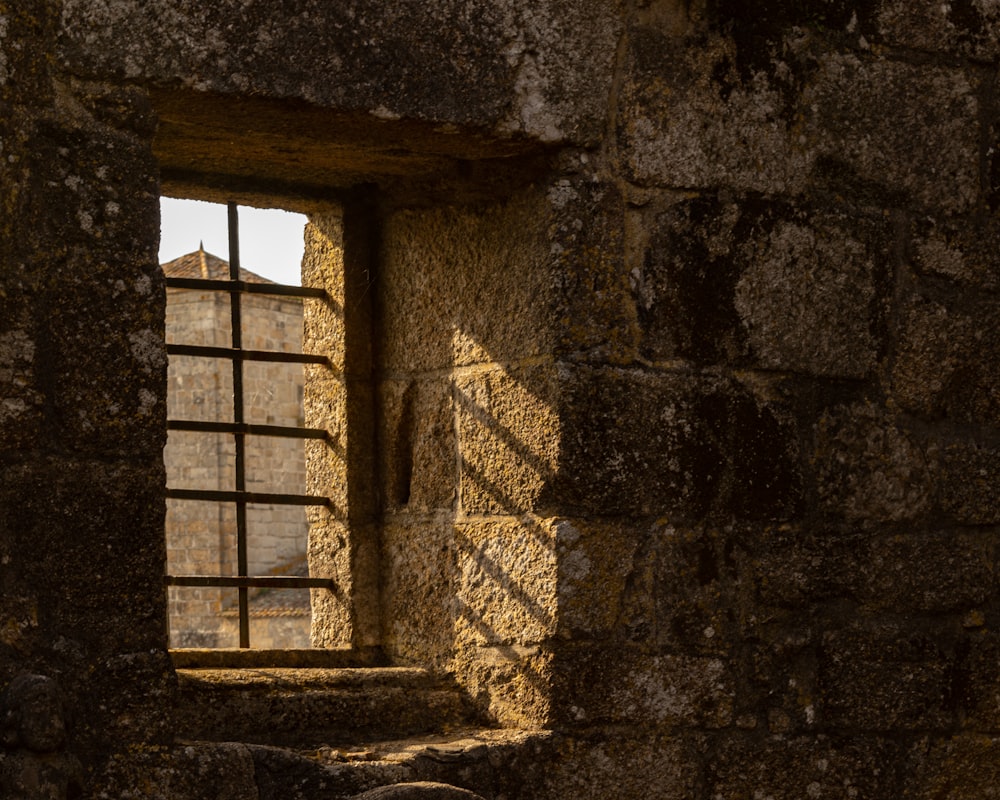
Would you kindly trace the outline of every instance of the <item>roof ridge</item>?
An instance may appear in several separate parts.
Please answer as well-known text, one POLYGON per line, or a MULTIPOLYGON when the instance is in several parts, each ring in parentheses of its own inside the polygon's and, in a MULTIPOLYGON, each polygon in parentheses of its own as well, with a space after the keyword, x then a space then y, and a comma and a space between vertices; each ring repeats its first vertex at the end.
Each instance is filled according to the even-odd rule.
MULTIPOLYGON (((197 250, 161 264, 161 268, 167 277, 175 277, 196 278, 216 280, 230 280, 230 262, 204 250, 201 244, 197 250)), ((240 268, 240 280, 268 284, 275 284, 276 282, 244 268, 240 268)))

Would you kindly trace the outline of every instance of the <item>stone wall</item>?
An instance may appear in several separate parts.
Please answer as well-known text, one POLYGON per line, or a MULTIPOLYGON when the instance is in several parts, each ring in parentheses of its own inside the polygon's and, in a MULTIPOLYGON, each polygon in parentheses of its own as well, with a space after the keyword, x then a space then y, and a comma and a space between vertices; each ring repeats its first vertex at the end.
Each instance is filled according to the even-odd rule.
MULTIPOLYGON (((73 722, 65 750, 81 761, 90 795, 161 797, 139 778, 140 751, 172 741, 163 591, 164 297, 155 261, 157 176, 171 193, 209 198, 263 195, 314 215, 305 268, 330 294, 307 323, 307 338, 330 349, 331 370, 312 374, 307 423, 329 428, 332 446, 309 452, 310 484, 331 496, 331 508, 311 518, 310 569, 338 580, 337 595, 314 595, 314 643, 381 648, 390 660, 450 672, 476 706, 500 725, 553 729, 554 746, 520 753, 522 772, 476 791, 509 798, 978 797, 994 791, 998 757, 996 541, 1000 519, 997 359, 997 69, 1000 11, 993 3, 677 0, 474 0, 216 3, 201 8, 171 0, 0 0, 0 323, 0 460, 0 678, 27 668, 58 680, 73 722)), ((182 797, 226 796, 221 786, 182 797)))

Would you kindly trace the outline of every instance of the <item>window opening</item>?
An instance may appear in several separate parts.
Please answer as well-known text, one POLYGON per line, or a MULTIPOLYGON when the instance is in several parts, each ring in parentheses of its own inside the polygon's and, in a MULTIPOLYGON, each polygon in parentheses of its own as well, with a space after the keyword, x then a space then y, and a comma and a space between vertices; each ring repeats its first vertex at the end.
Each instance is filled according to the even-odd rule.
MULTIPOLYGON (((226 364, 232 380, 231 409, 205 419, 169 418, 167 430, 190 435, 231 437, 232 487, 207 489, 167 485, 167 499, 186 503, 223 504, 235 509, 235 564, 225 565, 222 558, 224 548, 219 544, 220 569, 229 568, 234 574, 168 574, 165 580, 168 587, 236 589, 240 649, 251 647, 250 612, 250 589, 334 589, 334 582, 330 579, 281 575, 262 575, 251 569, 248 515, 251 506, 327 506, 329 498, 304 494, 251 490, 247 472, 251 438, 295 440, 326 439, 326 431, 287 424, 263 424, 252 421, 247 402, 245 380, 247 367, 253 364, 329 364, 325 356, 265 349, 251 349, 244 346, 244 298, 251 295, 269 295, 275 297, 324 298, 324 289, 249 281, 240 266, 239 210, 235 202, 227 204, 229 255, 228 280, 204 276, 199 278, 166 276, 166 286, 170 289, 215 293, 228 298, 230 342, 220 345, 167 342, 167 354, 172 358, 215 359, 226 364)), ((168 476, 168 484, 176 483, 176 477, 168 476)))

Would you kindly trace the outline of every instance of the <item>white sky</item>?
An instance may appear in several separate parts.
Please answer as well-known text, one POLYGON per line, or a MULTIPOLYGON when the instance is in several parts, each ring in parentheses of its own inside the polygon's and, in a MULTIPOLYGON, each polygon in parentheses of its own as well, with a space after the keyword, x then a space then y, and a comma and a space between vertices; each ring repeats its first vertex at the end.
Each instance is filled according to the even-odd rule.
MULTIPOLYGON (((301 285, 301 261, 303 253, 303 231, 307 220, 305 216, 278 209, 261 209, 239 206, 240 255, 241 266, 261 276, 282 284, 301 285)), ((161 233, 159 261, 163 263, 197 250, 203 240, 205 251, 229 261, 226 205, 162 197, 161 202, 161 233)))

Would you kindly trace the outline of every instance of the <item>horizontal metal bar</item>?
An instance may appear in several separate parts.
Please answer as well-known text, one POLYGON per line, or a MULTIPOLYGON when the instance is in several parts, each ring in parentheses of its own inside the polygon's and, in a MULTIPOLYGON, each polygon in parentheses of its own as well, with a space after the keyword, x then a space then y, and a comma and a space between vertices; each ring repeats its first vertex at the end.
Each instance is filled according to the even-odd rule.
POLYGON ((263 351, 193 345, 173 344, 166 345, 168 355, 182 355, 213 358, 219 358, 232 360, 311 364, 328 364, 327 356, 297 353, 286 353, 275 351, 263 351))
POLYGON ((266 284, 258 282, 167 277, 165 282, 168 288, 186 289, 230 292, 235 291, 252 294, 262 294, 284 296, 321 298, 326 297, 326 291, 320 288, 296 286, 281 284, 266 284))
POLYGON ((198 421, 193 420, 167 420, 167 430, 179 430, 201 432, 230 433, 240 433, 251 435, 306 439, 327 439, 327 432, 321 429, 249 424, 245 423, 198 421))
POLYGON ((309 506, 324 506, 329 504, 329 499, 325 497, 306 495, 256 493, 252 492, 207 490, 173 489, 167 488, 166 497, 172 499, 223 502, 239 502, 250 504, 294 505, 309 506))
POLYGON ((275 588, 322 588, 335 589, 335 583, 332 579, 299 577, 273 576, 178 576, 166 575, 165 580, 166 585, 196 587, 275 588))

